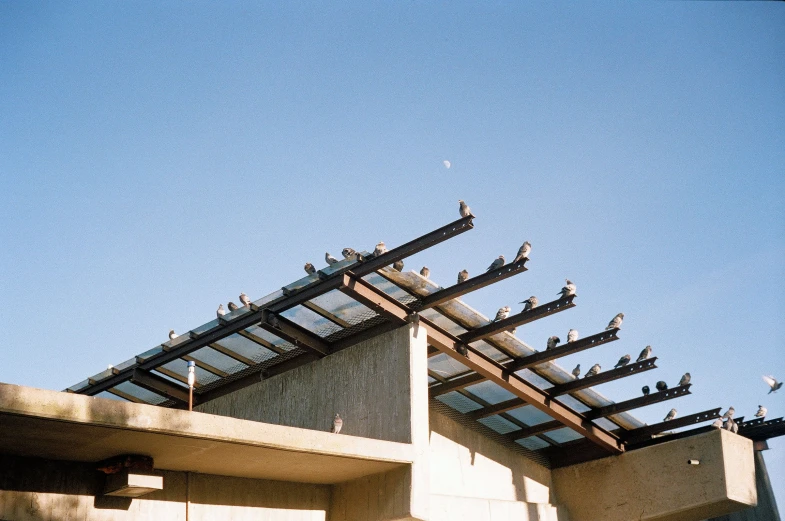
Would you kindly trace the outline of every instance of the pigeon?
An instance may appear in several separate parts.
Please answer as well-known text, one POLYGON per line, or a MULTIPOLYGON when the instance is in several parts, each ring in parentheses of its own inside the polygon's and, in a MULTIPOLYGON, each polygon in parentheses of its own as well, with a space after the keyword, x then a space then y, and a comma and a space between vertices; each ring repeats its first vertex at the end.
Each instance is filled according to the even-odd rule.
POLYGON ((614 367, 615 368, 623 367, 630 363, 631 357, 629 354, 627 354, 622 357, 621 357, 617 363, 614 367))
POLYGON ((325 261, 326 261, 328 265, 331 265, 340 262, 328 252, 326 253, 325 254, 325 261))
POLYGON ((401 273, 404 267, 404 264, 402 260, 400 260, 393 263, 392 268, 397 271, 401 273))
POLYGON ((652 349, 650 345, 647 345, 641 352, 638 358, 637 357, 636 363, 648 359, 651 353, 652 349))
POLYGON ((512 262, 514 264, 524 259, 524 258, 529 259, 529 254, 531 250, 531 244, 527 241, 525 241, 518 251, 515 258, 512 262))
POLYGON ((520 303, 525 303, 525 305, 523 309, 524 312, 529 311, 535 308, 538 304, 538 300, 536 296, 532 296, 520 303))
POLYGON ((239 297, 239 299, 243 305, 243 306, 248 307, 249 307, 251 302, 249 298, 245 293, 241 293, 239 297))
POLYGON ((459 200, 459 212, 461 217, 464 218, 469 216, 472 215, 471 212, 470 208, 463 200, 459 200))
POLYGON ((576 292, 576 288, 575 284, 570 281, 569 279, 565 279, 566 284, 561 290, 558 294, 561 295, 561 298, 565 298, 569 296, 574 296, 576 292))
POLYGON ((347 247, 342 250, 342 255, 345 259, 356 258, 356 256, 357 252, 353 249, 347 247))
POLYGON ((686 372, 681 378, 679 382, 678 386, 681 386, 689 384, 691 379, 691 376, 689 372, 686 372))
POLYGON ((585 375, 584 378, 587 377, 597 375, 601 371, 601 367, 598 363, 593 365, 585 375))
POLYGON ((571 329, 570 329, 568 333, 567 342, 570 343, 574 342, 578 340, 579 334, 577 330, 571 329))
POLYGON ((781 388, 784 382, 779 382, 772 376, 768 376, 764 375, 762 378, 771 388, 768 394, 775 392, 781 388))
POLYGON ((642 393, 644 396, 648 396, 650 394, 650 390, 649 386, 643 386, 642 389, 642 393))
POLYGON ((379 256, 387 252, 388 251, 383 241, 380 241, 376 246, 374 252, 374 256, 379 256))
POLYGON ((468 271, 464 269, 458 273, 457 283, 461 283, 466 281, 467 280, 469 276, 468 271))
POLYGON ((736 422, 731 418, 728 418, 723 427, 726 430, 736 433, 738 432, 738 426, 736 422))
POLYGON ((722 419, 732 419, 735 413, 735 410, 733 406, 732 406, 722 415, 722 419))
POLYGON ((581 371, 580 366, 580 364, 577 364, 575 368, 573 369, 572 374, 576 379, 580 376, 581 371))
POLYGON ((429 275, 430 275, 430 271, 428 267, 424 266, 420 271, 420 275, 427 279, 428 279, 429 275))
POLYGON ((767 409, 761 405, 759 405, 759 409, 758 410, 755 414, 754 416, 756 417, 763 418, 767 413, 767 409))
POLYGON ((498 310, 495 319, 492 321, 494 322, 506 319, 509 316, 511 309, 509 306, 504 306, 498 310))
POLYGON ((501 268, 505 264, 505 260, 503 256, 501 254, 497 259, 493 261, 491 265, 487 268, 486 272, 487 272, 501 268))
POLYGON ((664 391, 668 389, 666 382, 662 381, 658 381, 656 384, 656 389, 659 391, 664 391))
POLYGON ((230 312, 237 311, 235 310, 239 309, 237 305, 232 302, 229 302, 227 306, 230 312))
POLYGON ((307 274, 311 275, 316 273, 316 269, 313 264, 309 262, 304 265, 304 269, 307 274))
POLYGON ((561 341, 559 337, 555 336, 552 336, 548 338, 547 342, 547 346, 546 350, 549 350, 555 348, 561 341))
POLYGON ((339 414, 336 413, 335 417, 333 421, 333 424, 331 432, 336 434, 340 433, 342 426, 343 422, 339 414))
POLYGON ((722 419, 718 418, 717 419, 716 418, 712 424, 712 427, 719 429, 722 428, 723 424, 723 423, 722 419))
POLYGON ((674 419, 677 415, 677 410, 674 408, 672 408, 666 416, 663 421, 669 421, 674 419))
POLYGON ((456 348, 455 348, 458 353, 468 358, 469 354, 468 349, 465 344, 458 344, 456 348))
POLYGON ((219 318, 225 315, 226 314, 226 310, 224 309, 223 304, 219 304, 217 311, 217 317, 219 318))
POLYGON ((507 330, 510 334, 515 335, 517 330, 517 327, 513 327, 512 329, 507 330))
POLYGON ((606 330, 616 329, 620 329, 624 317, 624 313, 619 313, 611 320, 606 328, 606 330))
POLYGON ((173 340, 178 337, 174 330, 170 330, 169 335, 169 339, 172 340, 173 340))

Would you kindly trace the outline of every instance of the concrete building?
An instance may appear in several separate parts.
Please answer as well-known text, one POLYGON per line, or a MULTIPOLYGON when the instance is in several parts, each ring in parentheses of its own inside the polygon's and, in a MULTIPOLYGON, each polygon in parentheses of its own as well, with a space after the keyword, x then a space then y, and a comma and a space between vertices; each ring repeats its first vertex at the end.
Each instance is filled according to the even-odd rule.
POLYGON ((471 215, 381 255, 355 255, 124 362, 60 393, 0 383, 0 519, 6 521, 53 520, 263 520, 384 521, 388 520, 457 521, 593 521, 743 519, 779 520, 761 452, 767 438, 784 433, 782 420, 739 422, 739 433, 707 426, 670 432, 719 418, 718 408, 654 425, 644 425, 628 411, 688 394, 690 384, 615 403, 590 387, 656 367, 654 358, 578 380, 555 364, 559 357, 618 339, 616 328, 538 353, 508 330, 574 307, 574 294, 492 322, 459 301, 462 294, 525 271, 526 258, 444 289, 417 274, 393 270, 390 264, 472 228, 471 215), (189 394, 188 363, 195 367, 196 382, 189 394), (331 432, 335 413, 344 421, 339 435, 331 432))

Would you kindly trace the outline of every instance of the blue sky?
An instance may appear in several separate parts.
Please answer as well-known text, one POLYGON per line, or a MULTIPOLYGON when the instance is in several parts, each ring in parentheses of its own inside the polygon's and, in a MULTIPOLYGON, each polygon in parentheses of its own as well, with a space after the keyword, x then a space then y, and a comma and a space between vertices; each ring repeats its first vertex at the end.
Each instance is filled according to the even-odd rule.
MULTIPOLYGON (((235 299, 241 290, 256 299, 301 276, 304 261, 320 264, 325 250, 337 255, 342 247, 371 248, 380 238, 393 247, 457 218, 457 199, 467 199, 477 217, 475 230, 407 261, 407 268, 429 265, 433 281, 450 285, 461 268, 477 274, 501 253, 511 257, 525 239, 534 244, 529 272, 465 297, 470 306, 490 315, 531 295, 554 296, 567 276, 578 284, 577 308, 520 329, 519 336, 536 346, 574 326, 585 335, 600 331, 617 311, 626 312, 622 340, 564 360, 564 367, 599 362, 609 369, 621 355, 652 344, 660 369, 597 388, 617 401, 637 395, 641 386, 662 378, 674 385, 685 370, 693 373, 693 394, 674 404, 684 414, 729 404, 749 418, 762 403, 773 417, 785 415, 784 392, 767 396, 761 373, 785 378, 782 331, 785 309, 785 7, 780 3, 484 3, 296 4, 61 3, 0 3, 0 231, 1 381, 58 390, 162 342, 170 328, 184 332, 212 318, 217 303, 235 299)), ((785 442, 777 438, 766 456, 780 505, 785 504, 785 442)), ((646 422, 660 421, 672 404, 661 404, 636 412, 646 422)))

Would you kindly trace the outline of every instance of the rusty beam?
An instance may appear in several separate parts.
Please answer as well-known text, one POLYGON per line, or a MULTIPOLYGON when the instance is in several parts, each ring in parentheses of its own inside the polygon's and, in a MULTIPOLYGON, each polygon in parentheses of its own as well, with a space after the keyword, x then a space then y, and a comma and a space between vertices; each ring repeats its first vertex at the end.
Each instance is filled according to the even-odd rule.
POLYGON ((643 361, 603 372, 593 376, 578 378, 570 382, 559 384, 545 390, 550 397, 554 397, 570 393, 600 384, 654 369, 657 358, 655 357, 643 361))
POLYGON ((391 321, 401 324, 407 323, 412 312, 408 307, 399 302, 371 284, 356 276, 353 273, 349 272, 342 275, 343 279, 339 290, 351 298, 359 302, 375 312, 391 321))
POLYGON ((620 429, 620 436, 627 442, 639 442, 653 435, 669 430, 696 424, 712 420, 719 417, 721 408, 718 408, 709 410, 675 419, 654 424, 631 430, 620 429))
POLYGON ((527 271, 525 263, 529 260, 525 258, 514 264, 509 264, 495 270, 476 276, 465 281, 435 292, 421 298, 420 305, 418 309, 422 310, 434 307, 468 293, 484 287, 522 272, 527 271))
POLYGON ((302 306, 307 308, 323 317, 340 326, 344 328, 351 327, 351 324, 337 316, 314 303, 310 301, 302 302, 302 306))
POLYGON ((681 386, 632 399, 612 404, 607 406, 594 409, 583 414, 589 419, 596 419, 605 417, 635 409, 656 403, 658 403, 690 394, 691 383, 681 386))
POLYGON ((330 354, 330 346, 322 338, 299 325, 267 309, 262 311, 262 319, 258 326, 269 332, 296 346, 310 350, 320 356, 325 356, 330 354))
POLYGON ((458 338, 462 341, 468 343, 474 342, 521 325, 523 325, 570 308, 575 307, 573 300, 576 297, 573 295, 544 304, 531 310, 522 312, 497 322, 492 322, 486 325, 459 335, 458 338))
POLYGON ((618 329, 614 329, 589 336, 571 343, 567 343, 552 349, 543 351, 518 359, 511 365, 510 369, 515 371, 531 367, 559 358, 566 356, 610 342, 620 339, 617 337, 618 329))
POLYGON ((130 381, 134 384, 166 398, 182 403, 188 403, 189 395, 188 389, 180 386, 164 378, 149 372, 137 368, 133 372, 130 381))
POLYGON ((556 420, 552 421, 546 422, 532 426, 505 434, 507 438, 513 441, 545 433, 565 427, 562 423, 556 420))

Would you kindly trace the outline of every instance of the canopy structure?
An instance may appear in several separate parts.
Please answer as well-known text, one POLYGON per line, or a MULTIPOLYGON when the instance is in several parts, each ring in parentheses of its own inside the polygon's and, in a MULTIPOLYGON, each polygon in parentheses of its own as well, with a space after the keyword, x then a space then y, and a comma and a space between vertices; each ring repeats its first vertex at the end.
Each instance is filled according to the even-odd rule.
MULTIPOLYGON (((390 265, 473 228, 471 214, 378 256, 364 252, 324 268, 251 303, 65 389, 69 392, 184 409, 188 401, 188 362, 196 363, 195 404, 202 403, 328 355, 405 324, 417 324, 428 331, 430 395, 433 403, 501 439, 546 465, 555 466, 623 452, 629 446, 653 439, 666 430, 712 420, 720 416, 717 408, 648 427, 627 412, 633 409, 690 394, 690 384, 615 403, 594 390, 593 386, 656 368, 656 357, 579 380, 555 364, 558 358, 620 339, 615 328, 540 353, 511 333, 514 328, 575 307, 577 296, 570 295, 494 322, 459 300, 462 295, 527 271, 525 258, 445 288, 414 272, 395 271, 390 265)), ((749 427, 756 435, 765 431, 749 427)))

